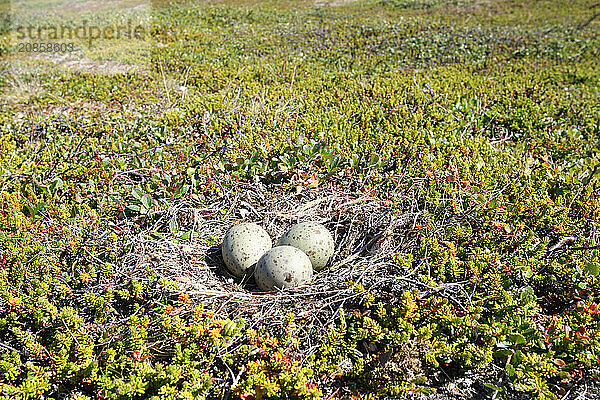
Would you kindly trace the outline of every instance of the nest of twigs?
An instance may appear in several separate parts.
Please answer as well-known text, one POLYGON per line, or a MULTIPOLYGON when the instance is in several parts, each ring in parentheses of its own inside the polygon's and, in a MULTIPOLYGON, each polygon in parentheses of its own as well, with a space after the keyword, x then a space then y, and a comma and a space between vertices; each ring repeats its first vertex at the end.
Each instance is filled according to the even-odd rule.
POLYGON ((197 302, 201 302, 214 309, 219 318, 244 318, 251 327, 264 324, 278 326, 289 312, 296 315, 297 334, 309 346, 337 316, 344 306, 356 305, 365 292, 359 294, 355 286, 361 284, 370 292, 392 303, 410 286, 421 285, 415 278, 419 265, 402 268, 394 260, 395 252, 410 253, 418 244, 419 208, 414 198, 391 190, 378 196, 370 189, 358 191, 332 184, 317 190, 287 191, 276 185, 270 186, 259 184, 239 184, 217 197, 180 201, 163 214, 150 230, 169 236, 169 226, 175 219, 180 229, 190 229, 198 235, 194 239, 180 241, 148 239, 147 235, 141 234, 132 239, 134 252, 124 260, 126 269, 141 269, 150 266, 160 275, 174 281, 197 302), (334 256, 328 268, 315 274, 312 283, 297 288, 267 293, 259 291, 251 276, 240 280, 229 273, 223 263, 220 247, 222 238, 231 226, 241 221, 258 223, 268 231, 274 241, 291 225, 304 221, 316 221, 324 224, 333 234, 336 246, 334 256))

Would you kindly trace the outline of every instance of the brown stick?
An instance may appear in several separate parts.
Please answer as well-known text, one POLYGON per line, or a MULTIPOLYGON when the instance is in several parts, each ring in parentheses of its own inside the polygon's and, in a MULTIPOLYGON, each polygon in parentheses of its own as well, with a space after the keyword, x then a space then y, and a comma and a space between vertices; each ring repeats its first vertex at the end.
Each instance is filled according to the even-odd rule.
POLYGON ((583 250, 596 249, 600 249, 600 244, 596 245, 590 246, 572 247, 565 249, 566 250, 583 250))
POLYGON ((591 22, 599 16, 600 16, 600 11, 595 13, 586 21, 587 22, 578 25, 577 29, 582 29, 589 25, 591 22))

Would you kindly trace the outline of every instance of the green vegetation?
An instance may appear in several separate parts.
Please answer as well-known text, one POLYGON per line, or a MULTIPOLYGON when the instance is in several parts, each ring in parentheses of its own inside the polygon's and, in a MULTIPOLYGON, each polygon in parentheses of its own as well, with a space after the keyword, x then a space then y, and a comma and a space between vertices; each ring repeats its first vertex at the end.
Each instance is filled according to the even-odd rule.
MULTIPOLYGON (((78 399, 170 399, 219 398, 231 386, 231 398, 334 398, 349 387, 358 399, 436 391, 432 377, 494 367, 495 379, 482 378, 489 395, 522 392, 540 400, 561 397, 583 380, 591 387, 600 377, 600 249, 589 248, 600 243, 600 18, 591 19, 600 8, 594 1, 369 0, 352 2, 240 1, 218 2, 154 1, 149 71, 123 72, 130 58, 109 74, 102 73, 102 46, 119 47, 114 41, 100 40, 84 52, 86 63, 56 66, 51 58, 14 59, 15 44, 8 40, 9 23, 0 23, 0 53, 7 72, 0 74, 3 98, 0 110, 0 394, 11 399, 58 398, 65 392, 78 399), (189 198, 207 205, 238 182, 262 182, 283 192, 296 190, 295 176, 309 176, 322 186, 345 182, 368 187, 385 202, 389 188, 412 193, 420 213, 415 229, 420 245, 394 257, 399 271, 414 270, 418 288, 397 294, 400 302, 389 304, 381 294, 356 284, 357 294, 310 352, 295 336, 295 315, 284 315, 276 326, 252 327, 203 305, 149 268, 144 277, 131 277, 117 267, 131 249, 125 233, 151 226, 172 204, 189 198), (380 363, 383 356, 401 348, 411 350, 418 368, 380 363), (348 370, 338 366, 365 343, 377 343, 377 351, 356 357, 348 370), (454 284, 464 289, 469 301, 457 300, 435 289, 454 284), (546 251, 551 244, 568 235, 578 249, 546 251)), ((184 232, 173 240, 193 241, 193 232, 184 232)))

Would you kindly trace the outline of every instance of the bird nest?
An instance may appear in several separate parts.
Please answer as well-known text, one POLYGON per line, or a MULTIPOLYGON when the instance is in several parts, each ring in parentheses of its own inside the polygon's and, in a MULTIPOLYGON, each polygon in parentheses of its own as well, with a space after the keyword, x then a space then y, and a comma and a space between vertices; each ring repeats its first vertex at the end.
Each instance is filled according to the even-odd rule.
POLYGON ((297 335, 309 346, 336 318, 343 307, 359 303, 360 297, 369 292, 392 301, 409 287, 419 283, 412 278, 420 265, 402 267, 393 259, 396 253, 410 253, 417 246, 419 213, 415 199, 408 195, 391 191, 376 196, 371 188, 355 190, 350 186, 341 187, 332 183, 327 187, 302 191, 285 191, 278 185, 238 184, 223 194, 210 197, 182 200, 161 215, 152 227, 132 239, 132 253, 123 259, 123 268, 131 272, 152 269, 159 275, 177 283, 181 291, 189 294, 194 301, 213 308, 219 318, 244 318, 250 326, 279 326, 289 312, 296 315, 297 335), (276 239, 293 224, 305 221, 314 221, 324 224, 334 236, 335 252, 328 268, 315 274, 311 283, 300 287, 271 292, 260 292, 251 275, 241 280, 230 274, 224 266, 220 248, 221 241, 228 229, 238 222, 254 222, 265 228, 272 238, 276 239), (172 231, 176 225, 180 231, 193 231, 194 237, 188 240, 177 240, 172 231), (160 235, 162 239, 148 238, 148 230, 160 235), (356 290, 360 283, 367 291, 356 290))

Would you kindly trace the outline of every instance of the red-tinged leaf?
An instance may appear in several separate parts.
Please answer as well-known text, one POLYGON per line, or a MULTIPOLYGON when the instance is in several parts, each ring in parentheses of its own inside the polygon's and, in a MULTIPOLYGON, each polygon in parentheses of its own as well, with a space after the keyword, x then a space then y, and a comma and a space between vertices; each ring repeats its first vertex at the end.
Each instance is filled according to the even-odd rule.
POLYGON ((586 328, 584 325, 576 330, 576 337, 581 340, 589 340, 589 338, 586 334, 586 328))
POLYGON ((136 350, 132 352, 132 356, 135 360, 140 361, 141 359, 141 352, 138 350, 136 350))

